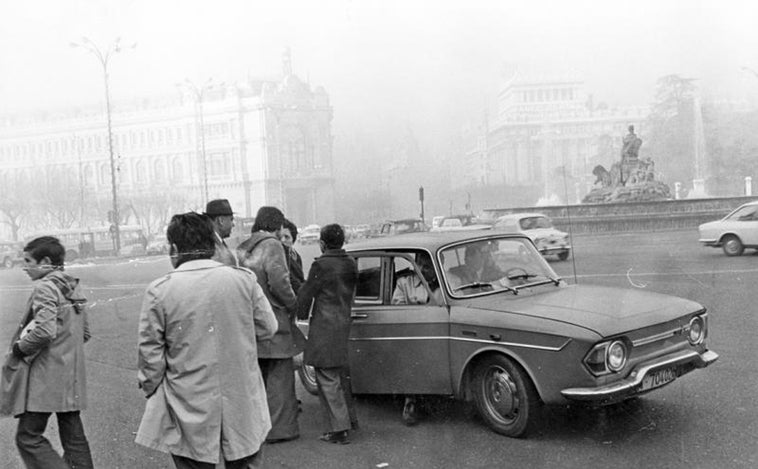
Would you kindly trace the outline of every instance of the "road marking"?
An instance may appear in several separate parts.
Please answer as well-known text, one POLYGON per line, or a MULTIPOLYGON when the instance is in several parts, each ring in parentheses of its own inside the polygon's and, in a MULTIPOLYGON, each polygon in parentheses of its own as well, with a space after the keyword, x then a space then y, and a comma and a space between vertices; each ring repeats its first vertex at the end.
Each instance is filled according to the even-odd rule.
MULTIPOLYGON (((694 275, 732 274, 749 273, 758 273, 758 269, 735 269, 733 270, 722 270, 702 271, 688 272, 684 271, 670 272, 648 272, 634 273, 634 276, 650 276, 673 275, 685 276, 694 275)), ((576 276, 580 278, 609 277, 628 277, 631 269, 625 273, 608 273, 586 274, 577 274, 576 276)))

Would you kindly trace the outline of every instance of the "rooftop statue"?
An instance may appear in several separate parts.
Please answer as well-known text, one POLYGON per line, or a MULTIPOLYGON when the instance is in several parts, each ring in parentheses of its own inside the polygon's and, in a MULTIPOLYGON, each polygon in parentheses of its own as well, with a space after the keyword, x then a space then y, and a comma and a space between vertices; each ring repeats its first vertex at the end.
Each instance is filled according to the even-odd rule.
POLYGON ((634 126, 630 125, 628 129, 629 133, 622 139, 621 160, 613 163, 608 171, 601 165, 597 165, 592 172, 595 177, 595 188, 583 199, 582 203, 607 203, 664 200, 671 198, 670 189, 665 183, 657 180, 654 161, 650 158, 639 158, 639 150, 643 141, 634 133, 634 126))

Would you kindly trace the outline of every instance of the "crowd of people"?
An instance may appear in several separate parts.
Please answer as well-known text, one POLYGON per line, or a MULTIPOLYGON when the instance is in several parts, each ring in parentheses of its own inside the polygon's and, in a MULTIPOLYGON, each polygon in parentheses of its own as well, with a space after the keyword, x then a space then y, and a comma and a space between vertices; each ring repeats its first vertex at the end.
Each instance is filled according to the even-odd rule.
MULTIPOLYGON (((328 443, 349 444, 351 431, 358 428, 347 365, 351 307, 357 276, 356 262, 344 252, 345 232, 339 224, 328 224, 320 230, 321 256, 314 261, 305 279, 300 255, 291 247, 297 238, 297 228, 277 207, 260 207, 250 237, 233 250, 225 244, 234 226, 234 214, 227 199, 209 201, 204 213, 191 212, 174 215, 166 231, 173 271, 151 282, 144 295, 138 326, 138 383, 147 400, 135 440, 138 444, 170 454, 177 468, 212 468, 223 459, 227 468, 261 467, 263 443, 276 444, 300 438, 298 415, 301 409, 295 391, 293 358, 304 351, 304 362, 315 367, 319 401, 325 413, 326 430, 319 438, 328 443), (294 321, 311 318, 307 341, 294 321)), ((80 416, 86 405, 84 344, 90 337, 85 302, 76 279, 64 271, 65 249, 57 238, 47 236, 34 239, 24 247, 24 270, 36 283, 5 360, 0 387, 0 415, 17 417, 16 445, 27 468, 93 468, 92 457, 80 416), (59 455, 44 435, 49 417, 55 413, 64 455, 59 455)))

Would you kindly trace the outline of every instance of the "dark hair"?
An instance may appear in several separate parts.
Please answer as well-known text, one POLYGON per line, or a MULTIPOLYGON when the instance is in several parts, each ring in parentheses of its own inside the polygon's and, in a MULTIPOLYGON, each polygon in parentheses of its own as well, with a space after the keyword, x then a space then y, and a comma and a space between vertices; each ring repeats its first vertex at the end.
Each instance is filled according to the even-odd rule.
POLYGON ((23 250, 24 252, 28 252, 33 259, 38 263, 47 256, 50 260, 51 264, 55 267, 63 267, 65 259, 65 249, 64 247, 57 238, 50 236, 43 236, 34 239, 27 243, 23 250))
POLYGON ((293 222, 288 219, 284 219, 283 227, 287 229, 291 232, 293 244, 297 239, 298 232, 297 227, 293 222))
POLYGON ((278 230, 283 226, 285 218, 283 213, 278 208, 270 206, 261 206, 256 215, 254 224, 251 229, 252 232, 261 231, 273 232, 278 230))
POLYGON ((168 243, 176 246, 177 263, 177 267, 186 261, 198 259, 209 259, 215 254, 215 239, 214 228, 210 218, 206 215, 193 212, 188 212, 181 214, 177 214, 172 217, 166 232, 168 243))
POLYGON ((345 238, 344 231, 342 227, 338 224, 329 224, 321 228, 320 233, 320 240, 324 242, 325 248, 330 249, 339 249, 343 247, 345 238))

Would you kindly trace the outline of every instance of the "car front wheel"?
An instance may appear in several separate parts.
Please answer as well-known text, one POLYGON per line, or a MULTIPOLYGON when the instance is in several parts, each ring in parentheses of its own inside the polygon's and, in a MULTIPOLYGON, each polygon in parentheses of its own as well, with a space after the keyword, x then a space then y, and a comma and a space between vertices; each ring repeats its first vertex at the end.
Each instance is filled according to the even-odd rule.
POLYGON ((728 235, 723 239, 722 246, 724 253, 728 256, 737 256, 742 255, 744 249, 743 245, 738 237, 733 235, 728 235))
POLYGON ((315 375, 315 370, 313 366, 302 363, 298 369, 298 374, 301 382, 306 391, 313 395, 317 395, 318 393, 316 380, 315 375))
POLYGON ((524 437, 536 419, 539 406, 539 400, 535 389, 530 379, 520 367, 507 357, 500 355, 494 355, 485 359, 476 369, 473 381, 473 396, 479 414, 490 428, 496 432, 511 437, 524 437))

